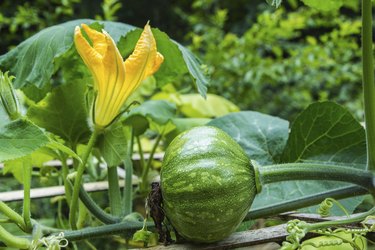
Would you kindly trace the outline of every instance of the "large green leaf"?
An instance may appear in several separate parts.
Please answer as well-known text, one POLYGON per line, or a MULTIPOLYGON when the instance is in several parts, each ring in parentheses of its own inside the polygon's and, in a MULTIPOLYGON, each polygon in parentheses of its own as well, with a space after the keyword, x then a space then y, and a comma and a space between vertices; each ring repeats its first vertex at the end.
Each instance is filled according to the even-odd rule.
POLYGON ((286 148, 285 148, 282 159, 283 162, 297 162, 306 161, 338 163, 347 164, 363 168, 366 163, 366 144, 364 128, 359 124, 347 110, 335 103, 331 102, 313 103, 303 112, 298 116, 293 124, 286 148))
POLYGON ((127 140, 130 140, 130 138, 127 138, 125 134, 124 129, 121 123, 118 123, 105 130, 104 134, 101 135, 98 139, 97 145, 96 145, 99 149, 102 155, 108 166, 112 167, 120 164, 125 159, 127 151, 126 147, 127 145, 127 140))
MULTIPOLYGON (((67 52, 73 46, 73 35, 75 26, 79 25, 83 23, 90 24, 94 22, 94 20, 86 19, 79 19, 46 28, 23 42, 6 54, 0 57, 0 67, 3 71, 10 70, 12 74, 16 76, 14 83, 15 88, 20 88, 29 85, 34 85, 39 88, 43 88, 50 83, 51 77, 55 71, 54 63, 55 59, 67 52)), ((101 22, 106 30, 110 33, 114 40, 117 41, 124 35, 134 27, 126 24, 111 22, 101 22)))
MULTIPOLYGON (((96 21, 88 19, 79 19, 50 27, 41 31, 23 42, 6 54, 0 57, 0 69, 4 71, 10 70, 11 73, 17 77, 14 82, 15 88, 20 88, 24 87, 29 91, 35 92, 35 88, 28 87, 32 85, 40 89, 44 89, 51 84, 51 77, 56 71, 61 63, 56 64, 57 59, 70 60, 63 55, 73 46, 73 35, 75 26, 82 24, 82 23, 91 24, 96 21)), ((204 96, 206 93, 208 81, 202 71, 202 67, 198 60, 185 48, 172 40, 164 33, 155 28, 153 31, 159 50, 164 56, 165 60, 156 77, 161 83, 165 83, 177 76, 188 72, 193 78, 200 93, 204 96)), ((126 54, 130 54, 140 34, 141 30, 126 24, 116 22, 104 21, 99 21, 100 25, 112 36, 115 42, 119 42, 119 48, 126 54), (129 38, 123 39, 131 29, 136 31, 129 33, 129 38)), ((77 60, 72 60, 72 63, 77 63, 77 60)))
POLYGON ((90 131, 87 121, 88 116, 85 103, 85 93, 86 87, 84 83, 75 83, 73 84, 63 85, 56 88, 44 99, 38 103, 30 106, 28 110, 27 115, 34 123, 52 133, 59 136, 71 144, 74 145, 78 143, 84 143, 87 141, 90 131))
POLYGON ((208 123, 208 125, 219 127, 230 135, 235 140, 240 144, 250 158, 258 162, 263 165, 266 164, 271 164, 278 161, 286 144, 288 136, 288 121, 275 117, 251 111, 241 111, 243 112, 234 113, 215 119, 208 123))
POLYGON ((149 128, 156 131, 160 133, 167 133, 173 129, 174 127, 171 119, 175 117, 176 113, 176 108, 174 104, 166 101, 160 100, 151 100, 145 102, 141 105, 131 110, 126 116, 124 123, 133 127, 135 135, 141 135, 149 128))
MULTIPOLYGON (((358 168, 365 168, 366 160, 366 148, 365 133, 363 128, 353 117, 348 111, 339 105, 331 102, 313 103, 297 117, 292 126, 288 141, 282 156, 282 162, 316 162, 350 166, 358 168)), ((287 200, 327 191, 349 185, 340 182, 324 181, 293 181, 266 185, 264 190, 254 202, 253 208, 264 206, 287 200)), ((353 211, 362 201, 361 197, 346 199, 341 201, 348 211, 353 211)), ((316 212, 316 208, 311 208, 306 211, 316 212)), ((340 214, 339 210, 334 209, 333 213, 340 214)))
POLYGON ((30 122, 23 119, 19 119, 6 124, 2 124, 0 127, 0 162, 17 159, 28 155, 47 144, 50 140, 48 138, 41 129, 30 122))

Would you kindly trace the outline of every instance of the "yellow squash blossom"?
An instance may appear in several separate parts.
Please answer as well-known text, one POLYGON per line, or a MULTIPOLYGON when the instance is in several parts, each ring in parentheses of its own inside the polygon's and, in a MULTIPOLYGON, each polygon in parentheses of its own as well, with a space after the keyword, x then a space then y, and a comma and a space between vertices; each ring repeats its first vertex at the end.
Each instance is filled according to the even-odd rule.
POLYGON ((77 26, 75 29, 74 41, 78 52, 94 77, 95 87, 97 94, 94 106, 93 120, 95 124, 100 127, 106 127, 115 119, 126 100, 131 95, 144 79, 156 72, 165 58, 157 51, 156 42, 154 38, 149 24, 146 24, 132 54, 124 61, 114 41, 106 31, 99 32, 82 23, 82 28, 89 38, 92 45, 84 38, 81 28, 77 26))

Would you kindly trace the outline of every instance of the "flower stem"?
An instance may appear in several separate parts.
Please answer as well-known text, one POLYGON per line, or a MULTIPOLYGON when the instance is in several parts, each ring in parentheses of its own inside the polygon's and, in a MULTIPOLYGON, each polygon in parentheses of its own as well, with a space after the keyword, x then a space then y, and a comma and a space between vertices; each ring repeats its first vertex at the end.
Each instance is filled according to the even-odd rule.
POLYGON ((11 234, 7 231, 1 226, 0 227, 0 241, 4 242, 6 246, 19 249, 29 249, 29 247, 31 243, 28 239, 18 237, 11 234))
POLYGON ((23 163, 23 168, 24 166, 23 173, 23 186, 24 190, 23 207, 22 215, 25 223, 26 228, 26 232, 31 232, 32 230, 31 215, 30 207, 31 199, 30 192, 31 188, 32 168, 31 161, 25 160, 23 163))
POLYGON ((73 229, 77 229, 76 222, 76 216, 78 204, 78 199, 82 178, 85 168, 87 160, 91 152, 96 140, 98 136, 101 131, 102 130, 96 127, 95 127, 85 151, 82 157, 82 161, 79 165, 77 169, 77 173, 75 178, 70 208, 69 220, 71 228, 73 229))
POLYGON ((375 189, 374 184, 374 177, 372 172, 349 167, 315 163, 289 163, 285 164, 279 164, 264 166, 258 168, 260 180, 261 184, 275 183, 276 182, 298 180, 316 180, 337 181, 355 184, 363 187, 373 193, 375 189))
MULTIPOLYGON (((133 140, 134 142, 133 128, 131 127, 126 127, 126 135, 129 137, 127 141, 127 149, 126 156, 124 160, 125 174, 125 184, 123 192, 124 206, 124 217, 132 212, 133 202, 133 185, 132 187, 133 165, 132 159, 133 151, 133 140)), ((141 163, 143 160, 143 152, 139 152, 141 156, 141 163)), ((138 140, 138 145, 140 145, 139 142, 138 140)))
POLYGON ((363 82, 364 102, 365 124, 366 130, 367 152, 367 168, 375 172, 375 96, 374 73, 373 55, 372 26, 372 0, 362 0, 362 46, 363 82))
POLYGON ((122 212, 122 202, 120 190, 119 183, 118 175, 116 166, 108 166, 107 171, 108 169, 108 183, 109 187, 108 191, 109 197, 110 206, 112 215, 117 216, 121 216, 122 212))

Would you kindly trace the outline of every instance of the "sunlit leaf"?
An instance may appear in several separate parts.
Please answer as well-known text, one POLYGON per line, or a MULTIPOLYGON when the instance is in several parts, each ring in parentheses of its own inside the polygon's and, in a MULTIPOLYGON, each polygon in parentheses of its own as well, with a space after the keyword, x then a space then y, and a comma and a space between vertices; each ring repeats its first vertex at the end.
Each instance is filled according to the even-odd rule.
POLYGON ((196 118, 212 118, 219 117, 225 115, 229 113, 241 111, 236 105, 222 97, 217 95, 211 94, 207 94, 206 99, 198 94, 189 94, 169 93, 161 92, 154 95, 151 99, 158 100, 166 100, 176 104, 180 112, 187 117, 196 118))
POLYGON ((170 123, 171 119, 175 116, 176 112, 176 108, 174 104, 166 101, 158 100, 152 100, 144 102, 142 105, 132 109, 126 116, 124 122, 128 125, 133 126, 135 136, 142 134, 149 128, 158 132, 159 133, 168 133, 174 127, 172 123, 170 123))

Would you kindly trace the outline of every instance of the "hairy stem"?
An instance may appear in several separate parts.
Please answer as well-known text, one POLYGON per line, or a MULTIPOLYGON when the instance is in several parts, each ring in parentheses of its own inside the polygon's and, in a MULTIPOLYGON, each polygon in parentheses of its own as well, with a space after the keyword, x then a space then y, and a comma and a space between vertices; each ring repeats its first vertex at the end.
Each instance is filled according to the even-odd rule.
MULTIPOLYGON (((98 237, 102 237, 107 235, 124 234, 130 236, 136 231, 143 227, 143 222, 124 221, 124 222, 109 225, 105 225, 97 227, 90 227, 79 230, 68 231, 64 231, 64 237, 70 241, 74 241, 86 239, 98 237)), ((153 227, 153 223, 149 223, 147 226, 151 228, 153 227)))
POLYGON ((162 138, 163 134, 162 132, 161 134, 159 134, 154 144, 151 152, 150 153, 149 158, 146 165, 143 169, 141 179, 141 193, 147 192, 149 185, 147 178, 148 176, 149 170, 151 167, 152 162, 157 148, 162 138))
POLYGON ((373 54, 372 27, 372 0, 362 0, 362 48, 363 80, 364 102, 365 122, 366 130, 367 152, 367 160, 368 158, 367 166, 369 170, 375 171, 375 97, 374 74, 373 54))
POLYGON ((28 239, 18 237, 11 234, 7 231, 1 226, 0 227, 0 241, 4 243, 6 246, 19 249, 29 249, 29 247, 31 243, 28 239))
POLYGON ((116 166, 110 167, 110 166, 107 168, 108 172, 108 180, 109 190, 108 188, 110 206, 112 215, 117 216, 121 216, 122 212, 122 207, 123 209, 122 202, 120 189, 118 175, 116 166))
MULTIPOLYGON (((127 136, 129 137, 127 141, 127 151, 126 156, 124 160, 125 174, 125 184, 123 192, 124 206, 124 217, 132 212, 133 202, 133 187, 132 185, 133 167, 132 157, 133 153, 133 141, 134 139, 133 130, 131 127, 127 127, 127 136)), ((143 152, 139 152, 141 156, 141 162, 144 161, 143 158, 143 152)), ((139 141, 138 144, 139 146, 139 141)))
POLYGON ((26 228, 26 226, 24 220, 22 216, 16 212, 2 201, 0 201, 0 212, 10 219, 10 220, 14 222, 23 230, 27 229, 26 228))
POLYGON ((78 199, 82 178, 85 168, 87 160, 91 152, 97 138, 101 130, 97 128, 95 128, 90 138, 89 142, 85 151, 82 157, 82 161, 79 165, 77 169, 77 173, 74 182, 72 197, 70 208, 69 220, 71 228, 73 229, 77 229, 76 222, 76 216, 78 204, 78 199))
POLYGON ((79 194, 79 196, 82 202, 91 213, 93 215, 99 220, 104 223, 107 224, 113 224, 119 222, 121 219, 119 217, 115 217, 109 214, 99 207, 97 203, 94 201, 92 199, 82 186, 81 186, 79 194))
POLYGON ((285 164, 278 164, 265 166, 258 168, 260 180, 261 184, 273 183, 282 181, 303 180, 316 180, 337 181, 350 183, 358 185, 368 190, 372 193, 374 193, 374 177, 372 172, 349 167, 315 163, 289 163, 285 164))
POLYGON ((325 192, 323 192, 307 196, 302 198, 298 198, 285 201, 267 206, 251 210, 244 219, 247 220, 261 218, 278 214, 302 208, 307 207, 321 203, 325 199, 329 197, 336 199, 340 199, 352 197, 366 194, 369 192, 365 189, 354 185, 349 187, 340 188, 325 192))
POLYGON ((70 186, 67 178, 69 173, 69 168, 66 162, 66 157, 62 155, 60 160, 62 164, 62 175, 65 192, 65 196, 67 204, 70 206, 71 202, 72 193, 71 184, 70 186))
POLYGON ((32 166, 30 162, 24 162, 23 167, 24 167, 23 172, 23 186, 24 190, 23 207, 22 215, 26 226, 26 232, 31 232, 32 230, 31 215, 30 207, 31 203, 31 198, 30 194, 31 186, 32 170, 32 166))
POLYGON ((337 227, 342 225, 356 223, 360 222, 364 220, 369 216, 371 216, 375 214, 375 207, 373 207, 373 208, 366 212, 356 216, 354 216, 348 219, 339 220, 335 221, 329 221, 312 224, 311 223, 308 227, 309 232, 310 231, 325 228, 333 227, 337 227))

